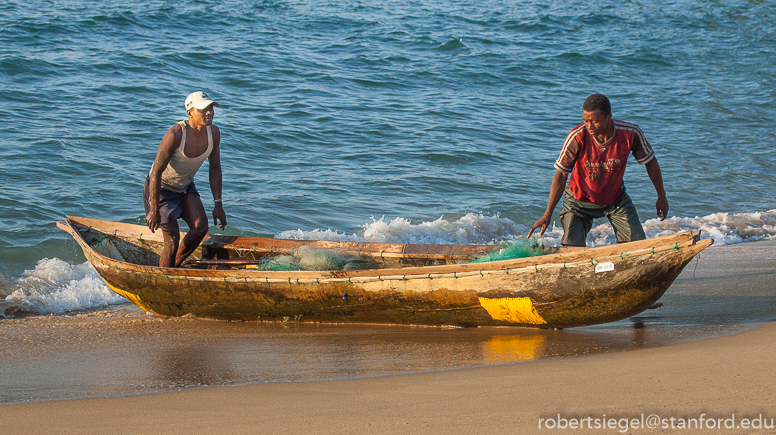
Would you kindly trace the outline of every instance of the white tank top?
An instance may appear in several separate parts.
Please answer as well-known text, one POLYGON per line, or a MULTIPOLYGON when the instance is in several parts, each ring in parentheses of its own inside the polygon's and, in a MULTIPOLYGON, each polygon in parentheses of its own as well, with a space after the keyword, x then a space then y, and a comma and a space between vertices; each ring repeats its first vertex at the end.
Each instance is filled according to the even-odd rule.
POLYGON ((168 190, 181 193, 185 191, 188 186, 193 180, 196 173, 204 162, 209 156, 213 148, 213 141, 211 127, 206 125, 208 143, 208 147, 205 152, 198 156, 193 158, 188 157, 184 154, 186 139, 186 119, 177 123, 182 126, 182 134, 180 146, 175 150, 167 167, 162 174, 161 181, 161 187, 168 190))

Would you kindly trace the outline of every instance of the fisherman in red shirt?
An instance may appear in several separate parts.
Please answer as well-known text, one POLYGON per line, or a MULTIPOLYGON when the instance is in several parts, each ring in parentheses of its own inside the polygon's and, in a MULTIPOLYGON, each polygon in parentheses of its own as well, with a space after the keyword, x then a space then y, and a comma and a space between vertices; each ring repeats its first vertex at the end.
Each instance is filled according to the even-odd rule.
POLYGON ((586 246, 586 237, 595 218, 607 217, 613 227, 618 243, 645 239, 646 237, 635 207, 624 189, 623 177, 628 156, 632 154, 638 163, 644 165, 657 194, 656 211, 662 221, 666 218, 669 206, 664 188, 661 171, 653 150, 637 125, 618 120, 612 119, 610 102, 604 95, 595 94, 588 97, 583 105, 583 123, 572 129, 567 136, 560 155, 555 164, 556 172, 552 182, 546 212, 532 226, 528 234, 529 238, 536 229, 541 228, 540 237, 544 234, 551 220, 552 214, 562 195, 564 196, 563 207, 560 218, 564 231, 562 246, 586 246))

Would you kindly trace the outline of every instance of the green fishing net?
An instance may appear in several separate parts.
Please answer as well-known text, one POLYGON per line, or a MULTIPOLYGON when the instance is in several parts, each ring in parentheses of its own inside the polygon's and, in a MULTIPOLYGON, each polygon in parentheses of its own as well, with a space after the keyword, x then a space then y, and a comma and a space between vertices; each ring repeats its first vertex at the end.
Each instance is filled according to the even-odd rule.
POLYGON ((534 239, 514 239, 516 240, 503 241, 490 253, 470 261, 471 263, 475 263, 495 261, 529 257, 543 255, 544 253, 543 249, 534 239))
POLYGON ((291 255, 276 256, 264 258, 257 268, 261 270, 272 271, 296 271, 301 270, 314 271, 337 270, 349 270, 358 269, 361 261, 355 258, 347 258, 336 253, 330 250, 320 249, 316 249, 304 246, 298 249, 291 255))
MULTIPOLYGON (((291 255, 286 255, 266 257, 255 267, 260 270, 271 271, 300 271, 353 270, 375 268, 380 267, 374 260, 340 255, 332 250, 318 249, 304 246, 298 249, 291 255)), ((464 261, 468 263, 475 263, 522 258, 543 255, 544 251, 535 239, 517 239, 502 242, 489 253, 473 260, 464 261)))
POLYGON ((256 269, 264 271, 297 271, 302 269, 299 266, 293 263, 293 256, 275 256, 261 259, 260 263, 256 265, 256 269))
POLYGON ((116 260, 122 261, 126 261, 119 251, 115 245, 107 235, 92 244, 92 248, 96 250, 99 253, 109 258, 116 260))

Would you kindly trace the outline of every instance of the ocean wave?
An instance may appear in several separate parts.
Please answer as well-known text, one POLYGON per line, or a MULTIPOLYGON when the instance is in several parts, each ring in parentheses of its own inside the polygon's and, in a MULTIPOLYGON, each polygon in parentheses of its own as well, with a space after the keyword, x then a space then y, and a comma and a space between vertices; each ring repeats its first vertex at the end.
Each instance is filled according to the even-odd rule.
POLYGON ((125 303, 126 299, 111 291, 88 262, 75 265, 56 258, 50 259, 46 258, 39 261, 34 269, 26 271, 24 276, 11 283, 6 282, 5 293, 9 293, 4 301, 0 301, 0 317, 12 317, 19 314, 58 314, 72 311, 125 303))
MULTIPOLYGON (((469 213, 457 219, 447 219, 441 217, 433 221, 422 221, 414 224, 410 219, 399 217, 389 220, 382 217, 364 225, 363 231, 357 234, 349 234, 330 229, 306 231, 299 229, 279 233, 276 238, 293 239, 356 241, 395 243, 466 244, 495 244, 505 240, 512 240, 527 237, 528 227, 498 215, 490 216, 479 213, 469 213)), ((665 220, 653 219, 646 220, 643 225, 648 238, 658 237, 683 231, 701 232, 701 238, 713 238, 717 245, 726 245, 754 241, 776 239, 776 209, 764 212, 742 213, 716 213, 700 217, 672 217, 665 220)), ((611 224, 602 223, 592 228, 587 238, 587 246, 603 246, 617 243, 611 224)), ((560 223, 553 222, 539 241, 547 246, 559 246, 563 233, 560 223)))

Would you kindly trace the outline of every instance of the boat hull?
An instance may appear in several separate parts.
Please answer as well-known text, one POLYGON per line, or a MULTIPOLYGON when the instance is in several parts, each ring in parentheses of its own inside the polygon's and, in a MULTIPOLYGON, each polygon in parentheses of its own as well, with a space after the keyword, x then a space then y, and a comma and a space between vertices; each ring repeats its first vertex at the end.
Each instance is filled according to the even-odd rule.
MULTIPOLYGON (((362 271, 270 272, 246 269, 224 270, 165 268, 127 263, 98 253, 83 237, 85 224, 78 224, 77 218, 70 218, 61 227, 71 233, 92 265, 109 287, 145 310, 165 316, 194 315, 220 319, 253 321, 404 324, 474 326, 514 325, 547 328, 564 328, 616 321, 639 313, 659 299, 691 259, 712 242, 687 233, 615 246, 523 259, 471 264, 427 266, 362 271)), ((88 231, 96 231, 91 224, 88 231)))

